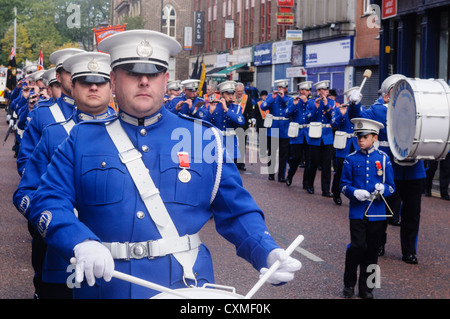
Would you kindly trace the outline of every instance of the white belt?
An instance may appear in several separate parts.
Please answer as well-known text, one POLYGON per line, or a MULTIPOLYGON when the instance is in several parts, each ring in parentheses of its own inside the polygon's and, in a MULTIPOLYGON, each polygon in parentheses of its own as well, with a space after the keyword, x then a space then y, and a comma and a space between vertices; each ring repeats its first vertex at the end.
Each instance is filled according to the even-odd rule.
POLYGON ((197 248, 202 244, 198 233, 192 235, 187 235, 180 237, 164 238, 156 240, 151 240, 143 242, 132 243, 126 242, 122 243, 118 242, 107 243, 103 243, 104 246, 109 249, 114 259, 123 259, 127 260, 132 259, 138 259, 147 258, 151 259, 164 256, 171 254, 190 251, 197 248))
POLYGON ((273 120, 289 120, 289 118, 283 117, 279 117, 275 116, 274 115, 273 120))
POLYGON ((379 141, 379 146, 385 147, 389 147, 389 142, 387 141, 379 141))
POLYGON ((232 130, 227 130, 221 131, 224 136, 232 136, 236 135, 236 133, 234 129, 232 130))
POLYGON ((322 124, 322 128, 329 127, 331 127, 331 124, 322 124))

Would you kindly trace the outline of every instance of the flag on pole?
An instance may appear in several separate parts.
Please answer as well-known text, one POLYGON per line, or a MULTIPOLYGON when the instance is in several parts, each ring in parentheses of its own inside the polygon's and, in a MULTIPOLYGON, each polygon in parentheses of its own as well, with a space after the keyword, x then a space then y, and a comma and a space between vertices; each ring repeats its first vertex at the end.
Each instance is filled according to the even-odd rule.
POLYGON ((199 63, 199 58, 198 56, 195 64, 191 75, 191 79, 199 79, 198 65, 199 63))
POLYGON ((44 68, 43 55, 42 48, 40 51, 38 63, 38 70, 43 70, 44 68))
POLYGON ((7 72, 7 78, 6 87, 11 91, 15 88, 17 81, 16 77, 17 73, 17 68, 15 56, 15 51, 14 47, 12 47, 9 59, 8 67, 7 72))
POLYGON ((206 93, 206 80, 205 82, 206 74, 206 69, 205 64, 202 56, 202 59, 199 74, 200 79, 198 96, 203 97, 203 94, 206 93))

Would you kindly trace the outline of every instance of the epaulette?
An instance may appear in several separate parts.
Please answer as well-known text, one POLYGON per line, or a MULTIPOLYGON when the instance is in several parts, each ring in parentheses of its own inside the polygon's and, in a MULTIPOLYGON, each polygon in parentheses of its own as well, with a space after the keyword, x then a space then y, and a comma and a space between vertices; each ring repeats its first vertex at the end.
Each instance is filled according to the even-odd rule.
POLYGON ((55 104, 56 102, 53 98, 49 98, 44 100, 39 100, 37 103, 37 107, 49 107, 55 104))

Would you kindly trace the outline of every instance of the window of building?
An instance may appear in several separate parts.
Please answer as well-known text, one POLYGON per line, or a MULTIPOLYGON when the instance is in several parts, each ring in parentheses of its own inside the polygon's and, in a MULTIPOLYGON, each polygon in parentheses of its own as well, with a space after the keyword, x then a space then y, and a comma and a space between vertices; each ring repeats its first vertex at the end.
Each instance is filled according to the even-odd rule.
POLYGON ((417 16, 416 21, 415 37, 414 58, 414 69, 413 76, 416 77, 420 78, 421 74, 421 47, 422 33, 421 26, 422 18, 421 16, 417 16))
POLYGON ((164 8, 163 12, 162 23, 163 29, 162 27, 163 33, 164 33, 172 37, 176 37, 176 13, 174 8, 170 5, 166 5, 164 8))

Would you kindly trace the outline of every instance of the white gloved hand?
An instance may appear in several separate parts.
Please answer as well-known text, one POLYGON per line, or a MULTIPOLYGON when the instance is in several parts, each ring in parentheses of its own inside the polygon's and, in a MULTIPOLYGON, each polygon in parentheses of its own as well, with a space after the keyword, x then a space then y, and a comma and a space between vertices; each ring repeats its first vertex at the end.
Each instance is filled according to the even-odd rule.
POLYGON ((95 283, 95 278, 102 278, 107 282, 111 280, 114 269, 114 260, 109 250, 99 242, 94 240, 87 240, 75 246, 73 250, 76 259, 75 276, 75 281, 81 283, 83 280, 84 275, 89 286, 93 286, 95 283))
POLYGON ((371 195, 367 190, 359 189, 358 189, 354 191, 354 194, 353 194, 356 199, 360 201, 365 201, 370 199, 371 195))
POLYGON ((352 93, 349 98, 349 101, 354 104, 358 104, 362 99, 362 95, 359 91, 356 91, 352 92, 352 93))
POLYGON ((384 193, 385 188, 384 184, 380 183, 376 183, 378 184, 375 184, 375 190, 382 194, 384 193))
MULTIPOLYGON (((278 259, 281 263, 277 270, 268 278, 267 282, 275 285, 293 280, 295 272, 301 269, 302 265, 300 261, 289 256, 287 254, 284 249, 278 248, 270 252, 267 258, 267 264, 269 269, 278 259)), ((260 278, 269 270, 265 267, 260 270, 260 278)))
POLYGON ((6 119, 7 124, 11 119, 11 115, 9 114, 7 114, 6 119))

